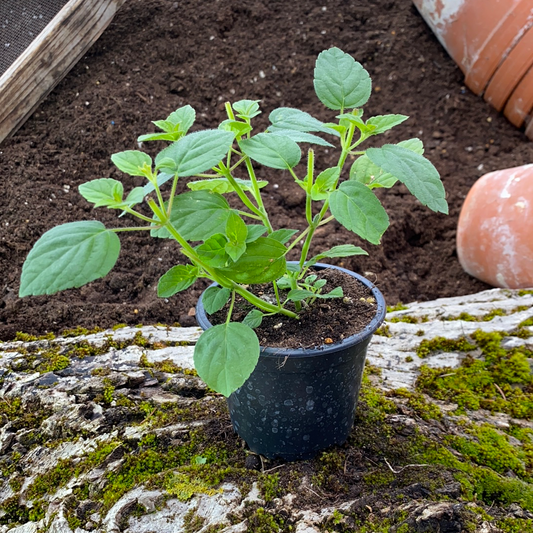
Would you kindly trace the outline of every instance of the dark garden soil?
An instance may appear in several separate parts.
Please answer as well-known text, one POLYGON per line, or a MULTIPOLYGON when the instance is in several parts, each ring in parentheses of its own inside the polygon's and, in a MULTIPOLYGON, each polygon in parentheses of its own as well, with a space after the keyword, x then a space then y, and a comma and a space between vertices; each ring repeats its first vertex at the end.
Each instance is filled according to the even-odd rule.
MULTIPOLYGON (((136 136, 153 130, 150 120, 162 119, 179 106, 190 103, 198 113, 196 128, 211 128, 224 118, 224 101, 246 98, 262 100, 263 126, 270 110, 280 106, 298 107, 326 121, 334 117, 317 102, 312 85, 313 65, 318 52, 334 45, 353 55, 370 71, 375 91, 364 114, 405 113, 412 118, 389 133, 385 140, 391 142, 418 136, 426 144, 426 154, 442 174, 450 205, 450 216, 436 215, 416 202, 402 186, 380 193, 392 221, 380 247, 365 244, 337 224, 321 229, 311 253, 346 241, 365 246, 370 257, 347 258, 341 264, 370 278, 381 290, 390 304, 472 293, 488 287, 463 273, 455 253, 455 229, 462 201, 475 180, 488 171, 529 163, 533 160, 533 145, 503 117, 463 87, 463 77, 408 0, 301 0, 289 3, 276 0, 216 1, 128 0, 104 34, 19 131, 0 146, 2 197, 0 237, 0 339, 11 339, 18 330, 39 334, 80 325, 86 327, 157 322, 191 324, 190 312, 205 282, 167 301, 156 298, 157 279, 173 265, 183 261, 172 242, 152 239, 145 233, 122 235, 122 254, 114 270, 106 278, 56 296, 17 298, 21 265, 34 242, 49 228, 68 221, 97 218, 110 227, 127 224, 126 218, 116 219, 116 213, 101 208, 97 213, 76 192, 80 183, 100 177, 119 177, 109 159, 113 152, 137 148, 136 136)), ((289 175, 273 171, 266 189, 266 202, 278 226, 302 228, 303 195, 289 175)), ((318 165, 323 168, 332 164, 331 155, 317 149, 318 165)), ((132 186, 141 184, 127 177, 132 186)))

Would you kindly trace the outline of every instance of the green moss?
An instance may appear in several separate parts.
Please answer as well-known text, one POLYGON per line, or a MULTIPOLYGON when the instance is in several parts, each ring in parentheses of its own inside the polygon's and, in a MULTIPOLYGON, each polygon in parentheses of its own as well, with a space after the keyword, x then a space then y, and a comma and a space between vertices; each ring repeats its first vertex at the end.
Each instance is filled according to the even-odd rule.
POLYGON ((59 459, 54 468, 43 474, 37 476, 33 482, 29 487, 27 491, 27 495, 30 500, 38 500, 46 495, 55 493, 58 489, 66 484, 75 474, 75 469, 72 461, 59 459))
POLYGON ((417 348, 416 352, 419 357, 423 358, 427 357, 430 353, 440 351, 446 352, 465 351, 475 350, 476 346, 468 342, 466 338, 464 337, 454 340, 444 338, 439 336, 429 340, 427 339, 423 340, 417 348))
POLYGON ((491 321, 494 317, 499 316, 506 316, 507 314, 503 309, 497 308, 493 310, 492 310, 486 314, 480 319, 483 321, 491 321))
POLYGON ((533 522, 527 519, 511 518, 504 518, 495 521, 495 525, 499 528, 505 533, 533 533, 533 522))
POLYGON ((82 336, 99 333, 100 332, 105 331, 104 329, 97 327, 90 329, 84 328, 80 326, 76 326, 78 327, 63 330, 61 334, 62 337, 73 337, 82 336))
POLYGON ((109 375, 111 372, 111 370, 109 368, 99 367, 98 368, 94 368, 91 372, 92 377, 93 376, 102 377, 109 375))
POLYGON ((205 520, 196 514, 196 509, 190 509, 184 516, 183 521, 184 519, 184 533, 196 533, 200 531, 203 527, 205 520))
POLYGON ((407 405, 416 412, 416 414, 425 420, 438 419, 442 419, 442 413, 438 406, 432 402, 427 400, 424 395, 417 391, 411 391, 404 388, 400 388, 391 392, 391 395, 399 397, 407 398, 407 405))
POLYGON ((387 337, 391 337, 392 335, 390 331, 390 327, 388 324, 384 324, 386 325, 380 327, 375 331, 375 335, 378 335, 387 337))
POLYGON ((139 366, 143 368, 147 368, 155 370, 172 374, 182 374, 198 376, 196 370, 186 369, 175 364, 171 359, 167 359, 157 362, 150 362, 147 357, 146 354, 142 354, 139 362, 139 366))
POLYGON ((291 531, 292 527, 288 530, 284 529, 285 525, 285 520, 281 516, 272 514, 265 510, 264 508, 260 507, 249 517, 248 516, 247 533, 278 533, 281 531, 291 531))
POLYGON ((518 326, 518 328, 521 328, 533 326, 533 317, 531 317, 521 322, 518 326))
POLYGON ((163 485, 165 490, 171 495, 182 501, 187 501, 192 498, 195 494, 202 494, 213 495, 221 491, 221 489, 215 489, 205 481, 199 478, 190 476, 181 472, 173 473, 166 477, 163 485))
POLYGON ((408 306, 405 305, 400 302, 393 306, 387 306, 387 313, 404 310, 408 309, 408 306))
POLYGON ((522 297, 528 295, 533 294, 533 290, 525 290, 523 289, 518 291, 518 296, 522 297))
POLYGON ((0 418, 3 423, 10 421, 13 423, 12 429, 16 431, 23 429, 31 429, 38 428, 44 419, 51 415, 51 410, 49 407, 43 408, 38 400, 33 401, 23 402, 19 396, 14 398, 7 398, 0 401, 0 418))
POLYGON ((525 509, 533 510, 533 486, 519 479, 506 477, 485 466, 480 466, 468 460, 468 458, 460 459, 448 449, 436 442, 425 439, 420 439, 417 446, 420 454, 419 459, 424 462, 445 467, 454 472, 454 477, 461 483, 464 499, 471 501, 482 501, 490 506, 497 504, 505 506, 516 502, 525 509))
POLYGON ((368 375, 372 373, 372 368, 365 366, 365 368, 362 379, 362 384, 359 398, 360 404, 360 410, 364 410, 364 416, 366 420, 377 422, 378 421, 383 421, 386 416, 397 411, 396 405, 390 400, 386 398, 382 391, 372 386, 368 375))
POLYGON ((53 340, 55 337, 53 333, 49 333, 39 336, 37 336, 29 334, 22 332, 16 332, 14 341, 30 342, 44 340, 53 340))
POLYGON ((498 431, 488 424, 485 424, 480 426, 474 425, 468 431, 469 437, 455 436, 451 436, 447 437, 447 442, 464 456, 479 465, 488 467, 501 474, 511 471, 516 475, 529 482, 533 481, 530 475, 527 473, 524 461, 525 455, 519 447, 514 447, 509 443, 508 436, 498 431))
POLYGON ((19 504, 19 500, 18 496, 13 496, 4 500, 0 508, 4 513, 0 518, 0 524, 5 525, 23 524, 29 521, 37 521, 45 517, 45 513, 43 508, 39 503, 35 504, 31 508, 19 504))
POLYGON ((258 480, 259 486, 265 502, 270 502, 276 498, 280 496, 280 480, 279 473, 274 474, 260 474, 258 480))
POLYGON ((422 320, 419 320, 419 318, 407 315, 403 315, 405 316, 397 317, 393 317, 388 320, 389 322, 394 323, 400 323, 398 322, 405 323, 417 324, 422 320))
POLYGON ((504 333, 488 333, 477 330, 472 336, 485 359, 475 359, 467 354, 459 368, 429 368, 422 365, 417 382, 417 389, 437 399, 458 403, 459 412, 469 409, 487 409, 493 412, 505 412, 515 417, 529 419, 533 417, 533 378, 528 360, 531 356, 531 351, 523 347, 506 350, 500 347, 504 333))

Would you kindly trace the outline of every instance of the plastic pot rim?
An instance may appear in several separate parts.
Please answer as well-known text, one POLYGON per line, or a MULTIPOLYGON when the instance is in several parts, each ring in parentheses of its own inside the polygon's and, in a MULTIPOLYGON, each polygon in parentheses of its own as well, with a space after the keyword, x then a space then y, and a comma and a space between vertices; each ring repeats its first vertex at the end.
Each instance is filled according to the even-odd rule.
MULTIPOLYGON (((386 307, 385 300, 381 292, 373 283, 363 276, 354 272, 339 266, 321 263, 317 263, 311 268, 316 268, 322 270, 329 268, 339 270, 357 279, 373 292, 372 294, 376 301, 376 311, 374 316, 370 323, 363 329, 359 332, 346 338, 332 344, 323 345, 318 348, 281 348, 265 347, 261 346, 260 356, 270 358, 289 357, 294 358, 305 357, 322 356, 360 343, 365 341, 372 336, 383 322, 386 314, 386 307)), ((210 322, 202 302, 204 291, 201 295, 197 303, 196 310, 196 318, 199 325, 204 331, 213 326, 210 322)), ((218 283, 212 283, 210 287, 218 286, 218 283)))

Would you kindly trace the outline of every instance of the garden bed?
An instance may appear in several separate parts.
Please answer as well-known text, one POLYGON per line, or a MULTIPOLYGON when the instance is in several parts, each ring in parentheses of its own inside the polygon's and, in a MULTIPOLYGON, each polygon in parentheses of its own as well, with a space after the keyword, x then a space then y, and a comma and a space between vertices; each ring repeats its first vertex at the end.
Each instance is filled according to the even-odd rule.
MULTIPOLYGON (((40 334, 81 325, 88 328, 119 323, 193 323, 190 311, 205 284, 200 283, 167 301, 158 299, 154 290, 160 275, 182 260, 173 241, 155 241, 143 233, 121 236, 123 252, 114 270, 105 279, 50 297, 17 298, 21 266, 33 243, 43 232, 62 222, 98 218, 109 227, 128 224, 126 217, 117 220, 115 212, 99 209, 97 214, 77 192, 78 185, 91 179, 115 176, 109 155, 118 151, 137 148, 136 136, 153 130, 150 120, 162 119, 179 106, 190 104, 197 110, 197 126, 212 128, 224 117, 224 101, 246 98, 261 99, 265 122, 269 112, 279 106, 298 107, 325 121, 333 117, 318 106, 312 84, 313 63, 320 51, 334 45, 353 55, 371 74, 375 91, 366 108, 367 115, 403 113, 412 118, 389 133, 387 143, 418 136, 426 143, 426 154, 442 174, 451 210, 448 217, 430 212, 400 187, 380 193, 392 222, 380 248, 352 239, 353 243, 368 249, 370 256, 343 259, 343 265, 374 280, 390 304, 472 293, 488 288, 463 272, 455 254, 455 228, 463 199, 477 178, 489 171, 532 162, 533 147, 524 134, 463 86, 461 72, 444 51, 409 0, 296 2, 288 12, 286 2, 239 2, 227 0, 203 2, 158 0, 131 0, 124 5, 104 34, 15 136, 0 145, 0 167, 4 186, 0 226, 0 267, 4 277, 0 289, 0 339, 12 339, 16 331, 40 334)), ((277 212, 279 225, 301 228, 304 195, 288 175, 274 178, 266 189, 269 212, 277 212)), ((317 236, 312 253, 344 241, 345 229, 338 225, 317 236)), ((323 149, 316 149, 319 167, 334 165, 323 149)), ((140 185, 134 177, 131 186, 140 185)))

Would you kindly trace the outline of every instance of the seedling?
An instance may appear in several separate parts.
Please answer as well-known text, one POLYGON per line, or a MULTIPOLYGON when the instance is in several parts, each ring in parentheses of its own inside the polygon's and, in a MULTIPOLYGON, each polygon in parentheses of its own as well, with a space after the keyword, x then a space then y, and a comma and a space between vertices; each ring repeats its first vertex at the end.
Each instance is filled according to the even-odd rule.
POLYGON ((20 296, 46 294, 81 286, 106 275, 116 263, 120 249, 118 233, 126 231, 148 231, 155 238, 174 239, 189 263, 174 266, 159 279, 158 296, 168 298, 189 287, 200 277, 218 283, 204 293, 203 304, 210 315, 230 303, 226 321, 205 331, 196 344, 194 358, 197 371, 209 386, 227 396, 243 384, 257 364, 261 346, 253 329, 259 325, 264 315, 279 314, 297 320, 302 307, 312 305, 316 299, 344 297, 341 287, 328 288, 308 269, 323 259, 367 254, 362 248, 344 243, 309 258, 310 245, 317 229, 335 220, 368 242, 378 245, 390 221, 373 189, 391 187, 400 180, 420 202, 436 212, 448 213, 445 192, 436 168, 423 156, 423 144, 418 138, 361 151, 361 143, 402 123, 409 117, 398 114, 375 116, 364 121, 362 107, 371 95, 371 80, 367 71, 349 55, 334 47, 318 55, 314 73, 314 89, 320 101, 334 113, 331 123, 323 123, 302 110, 284 107, 271 111, 267 131, 253 134, 252 120, 261 113, 258 100, 242 100, 226 105, 227 118, 217 128, 188 133, 195 120, 195 110, 187 104, 154 124, 161 132, 139 136, 139 141, 171 141, 154 159, 142 151, 130 150, 114 154, 110 160, 126 175, 145 177, 146 185, 131 189, 125 197, 123 182, 105 177, 82 184, 78 192, 96 207, 106 207, 137 218, 143 224, 124 228, 107 228, 99 221, 72 222, 51 229, 39 239, 27 257, 22 273, 20 296), (274 227, 260 195, 267 182, 256 177, 257 165, 284 172, 280 185, 290 175, 306 194, 304 217, 308 225, 303 231, 274 227), (338 150, 338 164, 318 172, 315 168, 315 150, 308 149, 302 165, 302 144, 338 150), (236 295, 242 296, 256 307, 241 323, 231 321, 236 295), (271 302, 254 294, 250 285, 272 283, 275 296, 271 302), (191 191, 176 194, 178 179, 193 176, 199 179, 187 184, 191 191), (285 257, 298 245, 302 245, 298 262, 288 263, 285 257), (239 209, 231 208, 224 195, 237 195, 243 206, 239 209), (152 213, 147 216, 134 207, 144 202, 152 213), (346 173, 348 156, 358 157, 346 173))

